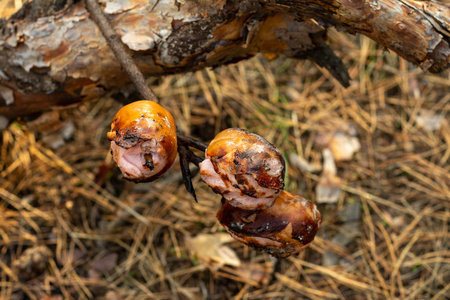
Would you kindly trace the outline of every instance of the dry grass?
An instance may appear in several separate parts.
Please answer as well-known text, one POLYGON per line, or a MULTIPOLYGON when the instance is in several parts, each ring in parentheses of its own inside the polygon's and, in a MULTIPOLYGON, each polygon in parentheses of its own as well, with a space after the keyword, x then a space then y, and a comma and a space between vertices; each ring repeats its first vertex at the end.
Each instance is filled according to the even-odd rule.
MULTIPOLYGON (((341 196, 337 204, 319 204, 324 220, 318 236, 309 249, 298 256, 277 260, 236 243, 230 244, 247 268, 218 267, 190 254, 184 239, 203 233, 223 232, 215 217, 221 200, 196 177, 194 181, 199 199, 198 204, 186 193, 176 164, 161 180, 150 184, 125 183, 111 162, 106 135, 111 119, 120 105, 107 98, 58 112, 53 123, 61 127, 69 121, 75 125, 75 133, 57 149, 52 149, 48 142, 60 136, 60 131, 51 132, 44 125, 15 123, 2 133, 0 159, 0 299, 58 299, 57 294, 66 299, 277 299, 444 299, 450 294, 449 218, 450 214, 450 125, 448 121, 450 106, 450 72, 438 75, 426 74, 391 53, 385 52, 368 39, 330 32, 330 39, 347 66, 354 81, 350 88, 344 89, 327 74, 323 74, 310 62, 279 59, 272 61, 260 57, 231 66, 189 74, 153 79, 151 84, 163 105, 173 113, 180 130, 207 142, 220 130, 229 127, 243 127, 261 135, 278 146, 286 158, 293 154, 312 162, 321 162, 322 150, 315 141, 320 133, 354 128, 362 147, 352 160, 338 163, 338 176, 344 180, 341 196), (349 228, 341 213, 354 202, 360 207, 360 216, 350 224, 355 230, 349 243, 342 248, 332 239, 349 228), (35 249, 35 256, 48 263, 43 270, 27 270, 18 266, 17 261, 32 260, 26 249, 35 249), (441 129, 429 131, 420 126, 424 112, 441 116, 441 129), (41 244, 52 250, 49 258, 38 251, 41 244), (336 258, 336 266, 323 264, 330 255, 336 258)), ((288 160, 288 189, 314 201, 319 174, 304 172, 288 160)))

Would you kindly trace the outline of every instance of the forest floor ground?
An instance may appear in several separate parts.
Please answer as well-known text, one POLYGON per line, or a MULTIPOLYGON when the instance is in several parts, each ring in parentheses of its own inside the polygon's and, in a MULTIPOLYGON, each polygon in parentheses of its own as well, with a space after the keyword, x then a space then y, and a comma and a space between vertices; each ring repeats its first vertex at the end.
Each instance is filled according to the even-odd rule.
POLYGON ((449 229, 450 207, 450 71, 438 75, 426 73, 364 37, 347 35, 330 30, 329 39, 338 56, 342 58, 352 78, 351 86, 345 89, 326 72, 308 61, 297 61, 280 57, 272 60, 261 56, 232 65, 185 74, 148 79, 163 106, 174 115, 179 130, 206 143, 224 128, 239 127, 261 135, 279 148, 287 162, 286 189, 317 203, 323 217, 322 225, 313 243, 303 253, 284 259, 277 259, 231 240, 216 219, 221 199, 203 183, 193 167, 198 204, 185 190, 177 161, 161 179, 152 183, 136 184, 125 181, 112 161, 106 136, 111 120, 121 105, 112 98, 106 97, 77 106, 49 112, 30 122, 14 122, 0 135, 0 299, 334 299, 443 299, 450 294, 450 238, 449 229), (335 159, 335 172, 322 160, 328 148, 335 159))

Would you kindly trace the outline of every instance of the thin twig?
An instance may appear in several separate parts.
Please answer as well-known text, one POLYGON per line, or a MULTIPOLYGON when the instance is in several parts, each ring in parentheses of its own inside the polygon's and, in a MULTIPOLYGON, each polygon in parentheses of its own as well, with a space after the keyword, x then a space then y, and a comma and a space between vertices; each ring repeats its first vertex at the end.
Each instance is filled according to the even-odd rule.
POLYGON ((110 24, 97 1, 98 0, 86 0, 86 7, 90 14, 91 18, 95 21, 110 47, 129 76, 144 99, 150 100, 158 102, 158 100, 152 89, 147 84, 144 76, 135 63, 132 57, 127 51, 110 24))
MULTIPOLYGON (((127 51, 110 24, 97 1, 98 0, 85 0, 87 9, 89 11, 91 18, 95 21, 106 40, 109 46, 125 70, 144 99, 150 100, 158 102, 158 100, 152 89, 147 84, 144 76, 136 64, 131 56, 127 51)), ((185 136, 181 133, 177 133, 177 137, 188 146, 204 151, 208 145, 189 137, 185 136)))
POLYGON ((192 147, 201 151, 205 151, 208 146, 208 145, 202 142, 196 140, 190 137, 182 135, 178 133, 177 136, 179 141, 185 145, 192 147))
POLYGON ((178 152, 180 157, 179 162, 180 160, 180 167, 182 174, 186 190, 193 196, 194 200, 198 203, 197 197, 196 196, 195 189, 192 183, 192 176, 189 167, 189 162, 191 161, 190 154, 193 155, 193 154, 189 149, 188 147, 184 145, 179 141, 178 142, 178 152))

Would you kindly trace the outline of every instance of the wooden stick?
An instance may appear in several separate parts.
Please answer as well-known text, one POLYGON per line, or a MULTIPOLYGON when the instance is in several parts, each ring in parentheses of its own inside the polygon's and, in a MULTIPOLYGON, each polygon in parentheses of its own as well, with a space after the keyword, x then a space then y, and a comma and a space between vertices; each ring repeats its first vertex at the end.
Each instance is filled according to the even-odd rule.
POLYGON ((158 100, 152 89, 147 84, 144 76, 136 64, 131 56, 127 51, 110 24, 97 1, 98 0, 86 0, 86 6, 93 20, 95 21, 113 52, 120 62, 121 65, 125 70, 144 99, 158 102, 158 100))

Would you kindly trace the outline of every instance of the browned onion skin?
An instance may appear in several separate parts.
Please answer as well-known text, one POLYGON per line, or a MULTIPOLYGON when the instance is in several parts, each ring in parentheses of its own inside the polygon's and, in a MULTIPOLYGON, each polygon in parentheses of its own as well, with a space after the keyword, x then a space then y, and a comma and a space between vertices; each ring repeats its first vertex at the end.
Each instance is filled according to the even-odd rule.
POLYGON ((211 142, 206 151, 206 160, 200 164, 200 172, 202 180, 210 186, 215 192, 220 194, 232 205, 245 209, 263 209, 271 206, 284 186, 285 164, 284 160, 280 152, 270 143, 261 137, 242 129, 230 128, 219 133, 211 142))
POLYGON ((249 246, 266 251, 274 256, 281 257, 286 257, 301 252, 314 238, 321 224, 321 216, 315 205, 311 202, 302 197, 294 195, 285 191, 281 191, 274 204, 269 208, 259 211, 254 211, 246 210, 230 205, 227 201, 223 200, 222 206, 217 215, 219 221, 233 238, 249 246))
POLYGON ((148 182, 156 180, 160 177, 168 170, 175 160, 177 152, 177 141, 175 121, 170 113, 157 103, 149 100, 137 101, 125 106, 118 111, 111 124, 111 130, 107 135, 111 142, 111 150, 114 160, 126 179, 136 182, 148 182))

